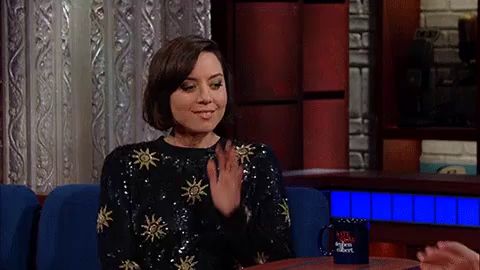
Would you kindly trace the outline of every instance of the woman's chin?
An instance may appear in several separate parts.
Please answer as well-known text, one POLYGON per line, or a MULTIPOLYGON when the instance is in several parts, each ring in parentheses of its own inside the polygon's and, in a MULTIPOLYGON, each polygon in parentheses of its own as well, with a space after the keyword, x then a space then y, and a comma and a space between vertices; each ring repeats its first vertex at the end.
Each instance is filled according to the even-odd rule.
POLYGON ((190 133, 199 134, 207 134, 213 132, 216 126, 217 125, 196 125, 198 126, 193 126, 187 129, 190 133))

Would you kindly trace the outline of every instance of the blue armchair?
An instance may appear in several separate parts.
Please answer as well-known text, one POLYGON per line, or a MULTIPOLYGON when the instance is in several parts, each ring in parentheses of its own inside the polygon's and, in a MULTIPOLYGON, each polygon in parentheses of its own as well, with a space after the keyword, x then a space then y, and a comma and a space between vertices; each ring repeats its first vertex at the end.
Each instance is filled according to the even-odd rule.
POLYGON ((328 198, 325 193, 319 190, 311 188, 295 187, 286 187, 287 195, 289 202, 289 207, 292 230, 293 245, 295 253, 297 257, 307 257, 322 256, 318 241, 319 237, 319 233, 322 227, 329 224, 329 207, 328 198))
MULTIPOLYGON (((99 190, 99 185, 69 185, 58 187, 50 193, 46 200, 40 217, 37 253, 37 270, 80 270, 89 269, 93 270, 100 269, 100 265, 97 254, 96 221, 98 208, 99 190)), ((287 192, 289 203, 294 249, 297 257, 304 257, 321 256, 318 244, 319 230, 329 222, 329 210, 328 201, 324 192, 310 188, 288 187, 287 192)))
POLYGON ((22 270, 33 269, 34 265, 34 255, 36 232, 36 226, 40 209, 40 205, 33 191, 26 186, 18 185, 0 185, 0 270, 11 270, 9 269, 22 270))
POLYGON ((39 230, 37 254, 37 270, 83 270, 87 269, 91 270, 100 269, 100 265, 97 254, 97 246, 96 223, 99 200, 99 195, 100 189, 98 185, 91 185, 78 184, 57 187, 48 196, 44 204, 39 223, 39 230))

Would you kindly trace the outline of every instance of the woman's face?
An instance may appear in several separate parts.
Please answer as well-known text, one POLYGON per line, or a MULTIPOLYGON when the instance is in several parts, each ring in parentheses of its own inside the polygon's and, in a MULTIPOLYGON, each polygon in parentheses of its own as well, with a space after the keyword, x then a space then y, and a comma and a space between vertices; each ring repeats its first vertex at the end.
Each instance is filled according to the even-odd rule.
POLYGON ((170 96, 170 106, 173 117, 175 121, 175 129, 181 128, 190 133, 207 133, 212 132, 222 119, 224 115, 227 102, 227 95, 223 71, 221 64, 218 59, 213 53, 207 52, 201 52, 195 65, 188 77, 170 96))

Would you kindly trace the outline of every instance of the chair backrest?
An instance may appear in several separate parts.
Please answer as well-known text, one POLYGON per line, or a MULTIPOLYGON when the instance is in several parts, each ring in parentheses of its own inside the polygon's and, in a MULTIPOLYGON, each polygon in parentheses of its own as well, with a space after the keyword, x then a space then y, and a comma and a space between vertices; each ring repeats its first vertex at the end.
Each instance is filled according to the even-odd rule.
POLYGON ((36 232, 36 226, 38 219, 40 209, 40 205, 36 196, 32 190, 25 186, 21 185, 0 185, 0 270, 12 269, 21 270, 33 269, 34 263, 34 247, 36 232))
POLYGON ((99 195, 100 189, 98 185, 75 184, 56 187, 49 195, 44 204, 41 214, 39 224, 37 255, 37 270, 82 270, 87 269, 91 270, 100 269, 100 265, 97 254, 97 244, 96 223, 99 200, 99 195))
POLYGON ((320 230, 325 226, 329 224, 330 219, 328 197, 326 193, 313 188, 293 187, 286 187, 291 220, 293 244, 295 253, 297 257, 305 257, 322 256, 318 242, 320 230))

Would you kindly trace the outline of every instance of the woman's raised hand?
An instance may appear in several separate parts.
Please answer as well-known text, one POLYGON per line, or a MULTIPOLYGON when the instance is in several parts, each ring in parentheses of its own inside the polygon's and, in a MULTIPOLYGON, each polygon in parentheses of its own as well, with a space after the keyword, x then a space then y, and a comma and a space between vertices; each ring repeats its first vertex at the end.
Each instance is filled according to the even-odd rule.
POLYGON ((237 155, 234 147, 230 141, 227 142, 223 150, 218 143, 215 151, 218 162, 218 176, 214 159, 208 160, 207 169, 210 185, 211 194, 214 206, 226 217, 229 217, 235 209, 239 206, 241 199, 241 192, 243 173, 243 167, 239 164, 237 155))

